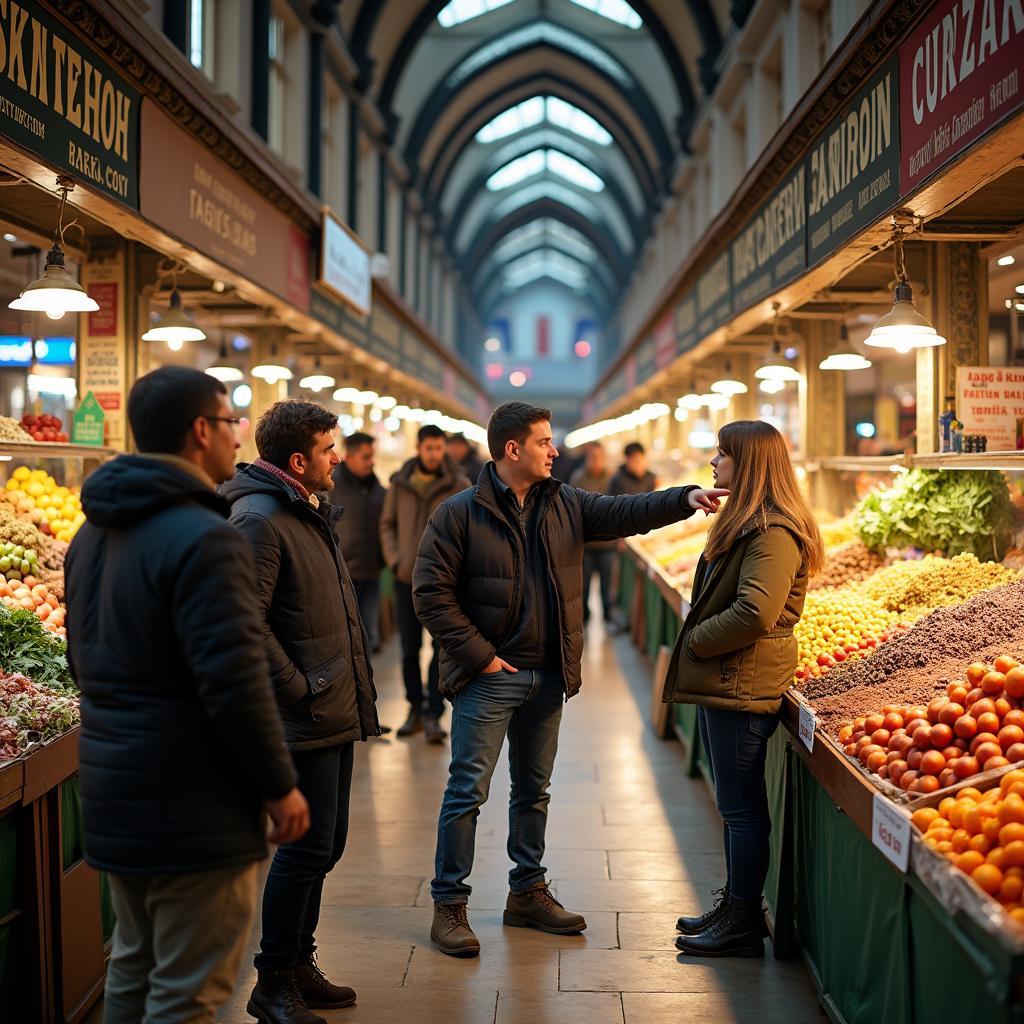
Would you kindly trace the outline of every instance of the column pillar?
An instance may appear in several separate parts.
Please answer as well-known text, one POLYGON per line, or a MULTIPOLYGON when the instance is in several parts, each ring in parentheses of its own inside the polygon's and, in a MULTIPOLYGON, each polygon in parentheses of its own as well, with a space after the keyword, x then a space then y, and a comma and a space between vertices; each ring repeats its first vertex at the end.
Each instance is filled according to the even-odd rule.
POLYGON ((939 334, 947 339, 946 345, 917 351, 917 452, 926 453, 938 451, 938 420, 947 395, 956 395, 956 367, 986 365, 988 360, 988 262, 981 257, 979 242, 936 242, 927 244, 925 263, 929 296, 915 296, 915 303, 931 320, 939 334))
MULTIPOLYGON (((253 461, 258 455, 255 444, 255 425, 260 416, 275 403, 288 398, 288 382, 284 381, 273 384, 252 376, 251 383, 253 398, 246 416, 250 419, 251 425, 238 454, 239 461, 253 461)), ((287 364, 287 350, 284 331, 279 328, 261 328, 253 333, 252 366, 272 359, 277 363, 287 364), (271 350, 276 344, 276 352, 272 355, 271 350)))
MULTIPOLYGON (((798 323, 797 328, 805 340, 799 360, 801 376, 798 392, 800 417, 800 455, 807 462, 845 454, 845 392, 843 371, 819 371, 819 363, 834 349, 839 337, 839 321, 814 320, 798 323)), ((831 472, 819 471, 811 474, 810 498, 817 505, 840 511, 840 498, 836 489, 837 482, 831 472)))

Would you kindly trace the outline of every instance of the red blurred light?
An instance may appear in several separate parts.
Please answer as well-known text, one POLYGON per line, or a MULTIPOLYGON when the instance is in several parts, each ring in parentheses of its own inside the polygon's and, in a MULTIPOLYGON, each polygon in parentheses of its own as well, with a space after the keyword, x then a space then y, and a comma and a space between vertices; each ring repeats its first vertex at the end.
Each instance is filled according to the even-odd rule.
POLYGON ((575 352, 578 357, 585 358, 591 354, 592 350, 591 344, 585 340, 580 340, 575 343, 575 352))
POLYGON ((485 370, 486 377, 491 380, 497 380, 501 378, 503 374, 503 369, 502 364, 494 362, 486 365, 485 370))

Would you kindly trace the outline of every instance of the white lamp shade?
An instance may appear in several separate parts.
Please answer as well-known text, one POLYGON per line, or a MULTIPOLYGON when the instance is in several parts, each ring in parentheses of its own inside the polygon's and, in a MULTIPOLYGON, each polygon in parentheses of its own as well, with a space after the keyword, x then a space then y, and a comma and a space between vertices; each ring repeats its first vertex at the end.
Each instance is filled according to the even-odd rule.
POLYGON ((62 251, 55 245, 48 255, 43 276, 27 286, 18 297, 9 303, 9 308, 22 311, 39 312, 54 320, 62 318, 67 312, 89 312, 98 310, 99 306, 71 276, 64 267, 62 251))
POLYGON ((870 335, 865 340, 865 344, 873 347, 886 348, 905 353, 917 348, 942 346, 947 340, 937 333, 933 325, 914 306, 911 286, 902 280, 895 288, 893 308, 877 322, 870 335))
POLYGON ((293 375, 291 370, 287 367, 281 364, 273 363, 266 363, 255 366, 250 372, 252 376, 261 379, 270 384, 291 380, 293 375))

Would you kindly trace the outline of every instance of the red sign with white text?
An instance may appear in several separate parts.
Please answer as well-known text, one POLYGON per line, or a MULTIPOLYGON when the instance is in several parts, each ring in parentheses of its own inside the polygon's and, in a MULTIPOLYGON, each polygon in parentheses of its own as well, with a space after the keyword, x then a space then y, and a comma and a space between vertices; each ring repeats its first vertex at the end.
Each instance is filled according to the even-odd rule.
POLYGON ((1021 0, 939 0, 900 49, 900 112, 901 156, 900 193, 905 196, 998 123, 1024 106, 1024 8, 1021 0))

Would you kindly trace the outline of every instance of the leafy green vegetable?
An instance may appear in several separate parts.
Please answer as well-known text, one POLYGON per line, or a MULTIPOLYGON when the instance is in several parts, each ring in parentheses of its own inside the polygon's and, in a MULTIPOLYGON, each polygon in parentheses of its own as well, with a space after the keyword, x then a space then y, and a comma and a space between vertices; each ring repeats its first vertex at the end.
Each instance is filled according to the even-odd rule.
POLYGON ((27 676, 36 683, 58 689, 76 689, 70 673, 65 652, 65 643, 48 632, 35 614, 24 609, 10 609, 0 604, 0 669, 5 673, 19 673, 27 676))
POLYGON ((965 552, 973 553, 981 560, 1000 560, 1008 543, 1011 519, 1011 507, 1008 485, 1001 473, 988 471, 949 471, 914 469, 898 477, 891 488, 874 492, 864 498, 854 513, 854 525, 862 541, 872 549, 913 546, 951 556, 965 552))

